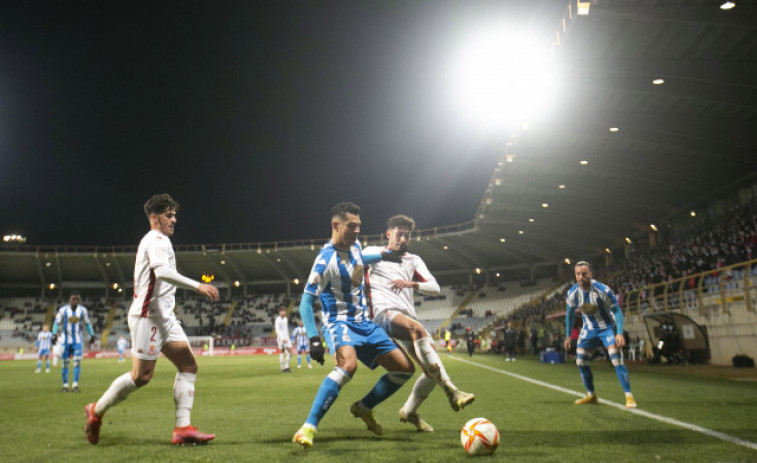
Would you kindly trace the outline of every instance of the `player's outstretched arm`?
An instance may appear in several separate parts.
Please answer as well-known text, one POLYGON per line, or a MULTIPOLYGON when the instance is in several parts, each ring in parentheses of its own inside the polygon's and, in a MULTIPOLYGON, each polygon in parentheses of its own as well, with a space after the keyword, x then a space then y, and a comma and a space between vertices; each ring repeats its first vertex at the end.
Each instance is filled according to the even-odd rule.
POLYGON ((363 254, 362 256, 363 264, 367 265, 374 264, 382 260, 396 263, 400 263, 402 262, 401 258, 405 251, 384 250, 379 254, 363 254))

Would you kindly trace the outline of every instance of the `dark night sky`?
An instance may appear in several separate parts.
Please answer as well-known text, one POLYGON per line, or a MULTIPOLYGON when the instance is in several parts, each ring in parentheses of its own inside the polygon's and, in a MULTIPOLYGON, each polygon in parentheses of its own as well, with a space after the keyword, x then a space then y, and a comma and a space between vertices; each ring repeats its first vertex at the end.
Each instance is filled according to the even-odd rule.
POLYGON ((182 204, 175 243, 209 243, 281 240, 329 236, 328 211, 334 203, 350 199, 363 207, 363 233, 381 233, 386 217, 399 212, 414 216, 420 229, 472 220, 502 148, 501 140, 483 136, 466 123, 446 98, 445 79, 451 49, 476 23, 496 17, 519 19, 535 29, 555 26, 564 5, 556 1, 500 1, 439 1, 99 2, 3 2, 0 6, 0 234, 18 232, 28 236, 27 244, 136 244, 148 227, 141 206, 153 193, 169 192, 182 204))

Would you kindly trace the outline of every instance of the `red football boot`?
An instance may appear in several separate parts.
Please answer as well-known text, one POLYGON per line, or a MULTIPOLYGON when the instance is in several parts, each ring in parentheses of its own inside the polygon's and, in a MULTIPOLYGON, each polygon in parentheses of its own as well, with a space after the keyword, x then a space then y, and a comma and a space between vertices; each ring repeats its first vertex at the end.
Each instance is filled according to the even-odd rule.
POLYGON ((193 444, 205 444, 216 437, 214 434, 206 434, 198 431, 196 427, 190 425, 183 427, 176 427, 173 432, 172 442, 174 445, 193 444))
POLYGON ((96 403, 91 403, 86 405, 85 410, 86 423, 85 428, 85 433, 88 441, 93 445, 98 443, 100 428, 102 423, 101 418, 95 414, 95 409, 96 403))

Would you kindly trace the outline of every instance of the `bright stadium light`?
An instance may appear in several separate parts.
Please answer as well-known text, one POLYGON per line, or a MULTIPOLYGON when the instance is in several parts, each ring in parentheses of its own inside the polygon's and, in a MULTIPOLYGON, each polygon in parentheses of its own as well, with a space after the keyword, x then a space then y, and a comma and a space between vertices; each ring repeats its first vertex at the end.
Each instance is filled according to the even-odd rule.
POLYGON ((539 40, 532 34, 501 21, 486 27, 480 27, 464 41, 452 55, 450 78, 450 90, 458 109, 475 124, 477 128, 502 132, 510 128, 523 128, 544 115, 554 95, 554 84, 548 40, 539 40))

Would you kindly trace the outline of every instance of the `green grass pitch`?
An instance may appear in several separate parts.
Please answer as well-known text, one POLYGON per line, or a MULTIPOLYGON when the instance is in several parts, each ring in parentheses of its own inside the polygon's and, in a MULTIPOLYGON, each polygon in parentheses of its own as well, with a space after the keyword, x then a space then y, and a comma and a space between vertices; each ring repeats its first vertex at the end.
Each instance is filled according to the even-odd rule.
MULTIPOLYGON (((460 446, 459 429, 469 419, 480 416, 491 419, 500 430, 500 449, 483 461, 536 462, 757 462, 757 381, 734 381, 735 369, 629 365, 632 387, 640 409, 654 417, 637 414, 607 404, 573 406, 574 395, 502 373, 509 372, 576 392, 584 390, 574 363, 545 365, 531 355, 512 363, 493 355, 475 355, 469 363, 467 355, 456 353, 451 357, 440 354, 453 381, 463 390, 477 394, 476 402, 458 413, 453 412, 440 390, 436 389, 420 410, 422 417, 435 427, 434 433, 416 433, 411 425, 399 422, 397 413, 417 376, 374 411, 386 434, 380 438, 369 433, 362 422, 350 416, 349 406, 369 390, 383 370, 371 371, 361 365, 321 423, 312 448, 305 450, 290 442, 293 435, 305 419, 318 386, 333 364, 329 358, 325 367, 294 369, 293 375, 278 372, 278 356, 248 356, 201 358, 192 421, 203 431, 216 433, 216 440, 206 446, 175 447, 170 444, 173 421, 172 387, 175 370, 168 360, 160 358, 153 381, 106 414, 98 446, 89 445, 83 433, 85 404, 98 398, 114 378, 131 368, 129 362, 120 365, 113 359, 84 360, 80 394, 60 392, 60 367, 49 373, 34 374, 35 361, 0 362, 0 421, 4 435, 0 445, 1 462, 131 462, 135 461, 288 462, 438 462, 471 461, 460 446), (675 420, 725 435, 730 441, 665 422, 656 417, 675 420)), ((593 362, 597 393, 601 399, 623 404, 623 394, 613 369, 603 361, 593 362)))

